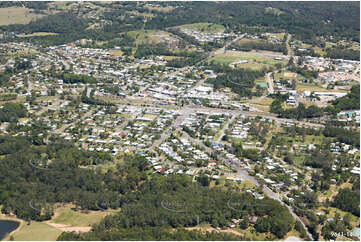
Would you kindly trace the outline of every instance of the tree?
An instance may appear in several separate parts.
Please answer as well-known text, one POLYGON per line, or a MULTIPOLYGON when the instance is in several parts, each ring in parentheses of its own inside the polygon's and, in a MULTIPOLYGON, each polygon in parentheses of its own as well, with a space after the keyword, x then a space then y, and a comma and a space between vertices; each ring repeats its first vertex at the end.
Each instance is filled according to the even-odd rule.
POLYGON ((360 204, 360 198, 358 194, 349 189, 345 188, 346 189, 341 189, 334 199, 333 205, 338 208, 345 211, 353 213, 355 216, 359 216, 360 214, 359 208, 360 204))
POLYGON ((270 112, 278 114, 281 114, 283 112, 282 103, 280 100, 276 99, 271 103, 270 108, 270 112))
POLYGON ((249 225, 249 217, 247 216, 241 221, 240 225, 240 229, 247 229, 249 225))

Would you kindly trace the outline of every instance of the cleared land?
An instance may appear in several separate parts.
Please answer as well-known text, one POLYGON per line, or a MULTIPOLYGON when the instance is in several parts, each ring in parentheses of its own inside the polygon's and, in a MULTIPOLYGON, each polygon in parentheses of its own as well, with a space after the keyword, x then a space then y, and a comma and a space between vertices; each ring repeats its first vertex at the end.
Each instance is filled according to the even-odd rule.
POLYGON ((10 7, 6 8, 0 8, 0 26, 14 24, 26 24, 30 22, 30 21, 44 16, 45 15, 31 13, 32 10, 28 9, 29 8, 17 7, 10 7))
POLYGON ((323 88, 323 87, 310 84, 297 84, 296 88, 298 92, 299 91, 307 91, 324 92, 348 92, 345 90, 341 90, 329 89, 323 88))
POLYGON ((72 210, 70 205, 66 205, 66 206, 57 209, 56 208, 54 217, 50 222, 58 224, 63 224, 71 226, 90 226, 95 223, 100 222, 101 219, 112 212, 113 211, 90 211, 86 213, 80 211, 76 211, 72 210))
POLYGON ((156 6, 152 5, 154 6, 147 6, 145 7, 151 10, 154 10, 162 12, 169 12, 173 10, 175 8, 170 6, 165 7, 161 6, 156 6))
POLYGON ((32 221, 30 225, 24 225, 18 232, 14 233, 13 238, 14 236, 14 240, 19 241, 55 241, 57 238, 62 232, 62 231, 58 229, 43 223, 39 222, 32 221))
POLYGON ((266 33, 267 37, 270 38, 275 37, 280 41, 282 41, 284 37, 285 33, 266 33))
POLYGON ((164 41, 164 38, 175 39, 170 33, 164 31, 156 30, 138 30, 134 31, 131 31, 127 32, 128 35, 136 39, 136 43, 139 44, 146 44, 144 43, 155 44, 164 41))
POLYGON ((277 64, 285 64, 285 61, 274 60, 274 59, 266 56, 260 53, 254 52, 231 51, 229 51, 225 52, 227 53, 221 53, 210 59, 210 62, 213 61, 218 64, 227 64, 227 65, 243 60, 247 60, 247 63, 237 65, 237 68, 249 68, 255 70, 259 70, 263 68, 264 67, 269 67, 273 66, 277 64))
POLYGON ((109 50, 109 52, 111 55, 118 56, 122 56, 123 54, 124 53, 120 50, 109 50))
POLYGON ((34 32, 36 33, 28 34, 21 34, 18 36, 23 37, 33 37, 44 36, 57 35, 57 33, 43 32, 34 32))
POLYGON ((190 29, 195 30, 206 33, 213 33, 222 32, 225 30, 224 26, 218 24, 208 23, 197 23, 193 24, 190 24, 178 26, 183 29, 190 29))

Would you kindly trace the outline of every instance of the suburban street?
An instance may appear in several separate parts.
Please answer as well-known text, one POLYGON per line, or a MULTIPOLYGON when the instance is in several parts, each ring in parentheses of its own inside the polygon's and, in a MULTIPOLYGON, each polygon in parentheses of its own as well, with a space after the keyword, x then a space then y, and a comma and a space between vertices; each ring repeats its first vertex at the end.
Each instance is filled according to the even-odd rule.
POLYGON ((266 74, 265 79, 267 83, 268 89, 268 93, 270 94, 274 94, 274 92, 273 81, 274 81, 272 77, 272 72, 270 72, 266 74))

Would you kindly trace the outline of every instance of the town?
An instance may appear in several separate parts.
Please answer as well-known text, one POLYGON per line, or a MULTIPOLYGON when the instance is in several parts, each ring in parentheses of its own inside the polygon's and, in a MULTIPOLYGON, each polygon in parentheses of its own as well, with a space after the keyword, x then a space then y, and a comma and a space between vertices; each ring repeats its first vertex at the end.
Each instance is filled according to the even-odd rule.
MULTIPOLYGON (((81 170, 104 174, 108 174, 118 169, 132 156, 140 157, 147 162, 148 176, 166 177, 185 175, 194 182, 199 182, 204 186, 234 189, 239 193, 251 195, 256 201, 275 200, 297 221, 295 227, 279 237, 260 228, 261 215, 252 214, 246 227, 242 229, 244 219, 235 217, 223 226, 212 224, 209 229, 219 232, 247 235, 250 240, 284 239, 291 237, 307 240, 355 240, 360 238, 359 204, 348 205, 359 190, 360 164, 359 135, 360 115, 359 100, 360 60, 334 57, 326 54, 326 49, 341 45, 350 46, 359 52, 359 42, 320 37, 325 50, 317 45, 311 45, 294 34, 286 31, 262 31, 227 29, 221 24, 201 23, 180 25, 175 28, 165 28, 163 32, 143 29, 119 34, 114 40, 78 39, 59 44, 40 44, 59 34, 29 37, 22 30, 0 31, 0 133, 1 137, 24 138, 40 149, 29 162, 32 168, 42 172, 56 167, 57 155, 51 155, 48 147, 57 142, 74 146, 82 155, 75 166, 81 170), (335 232, 343 235, 336 237, 331 234, 335 232)), ((99 11, 110 11, 105 4, 71 2, 65 5, 53 5, 54 9, 69 7, 69 11, 83 11, 87 18, 99 21, 99 11)), ((89 232, 92 228, 81 225, 67 225, 66 230, 56 227, 56 219, 46 225, 57 229, 57 237, 62 232, 89 232)), ((141 2, 141 9, 154 9, 164 14, 182 7, 161 5, 141 2)), ((152 10, 148 13, 126 10, 126 16, 154 18, 152 10)), ((2 157, 10 154, 5 146, 6 138, 0 138, 5 147, 0 149, 2 157)), ((102 25, 113 19, 104 13, 102 25)), ((22 230, 14 235, 16 240, 21 240, 22 230)), ((16 142, 8 146, 17 147, 16 142)))

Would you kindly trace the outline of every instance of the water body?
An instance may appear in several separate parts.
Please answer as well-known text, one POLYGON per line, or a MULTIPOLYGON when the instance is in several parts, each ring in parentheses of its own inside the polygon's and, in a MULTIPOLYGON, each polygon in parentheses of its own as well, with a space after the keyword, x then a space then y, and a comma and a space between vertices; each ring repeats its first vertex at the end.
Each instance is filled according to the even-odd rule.
POLYGON ((0 240, 2 240, 5 236, 6 234, 11 232, 16 229, 19 225, 19 222, 7 220, 0 220, 0 240))

